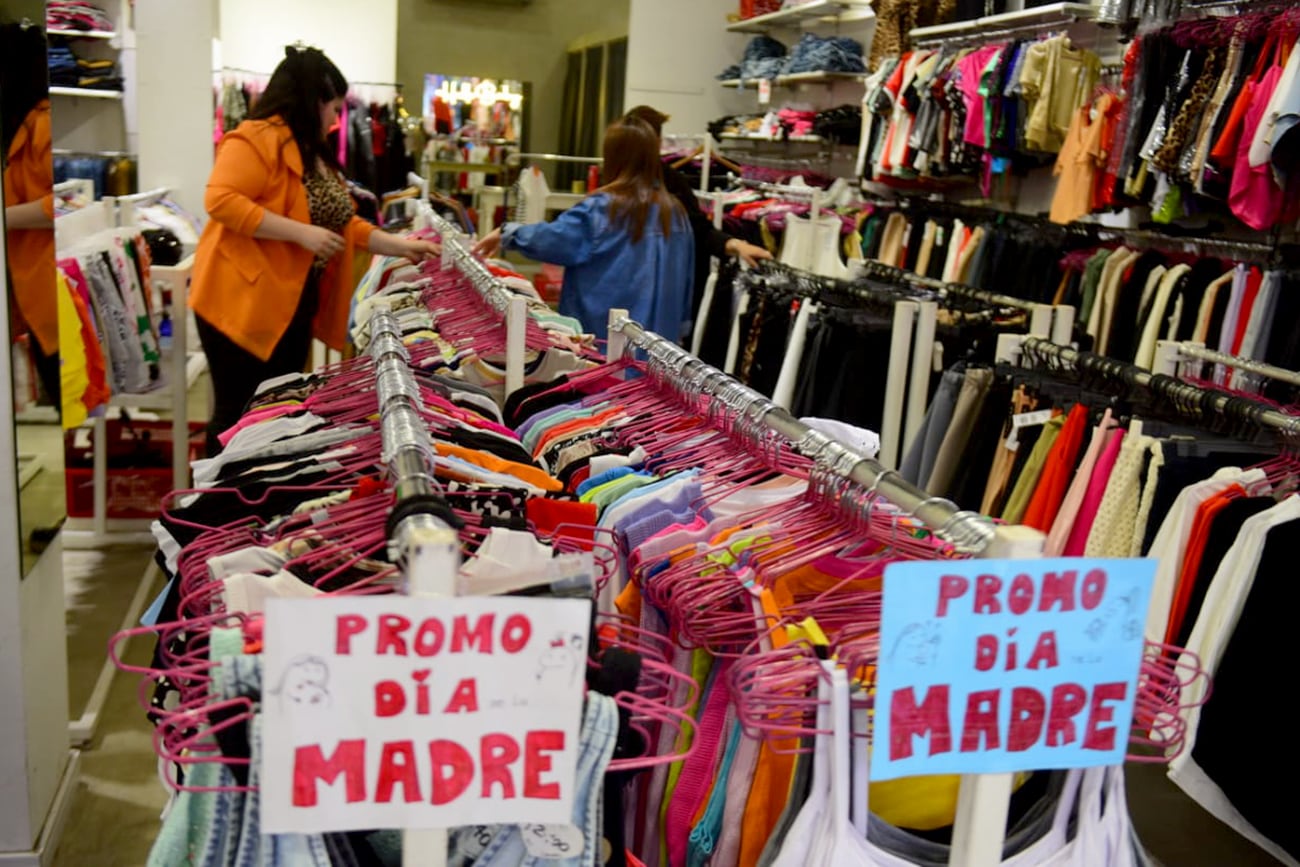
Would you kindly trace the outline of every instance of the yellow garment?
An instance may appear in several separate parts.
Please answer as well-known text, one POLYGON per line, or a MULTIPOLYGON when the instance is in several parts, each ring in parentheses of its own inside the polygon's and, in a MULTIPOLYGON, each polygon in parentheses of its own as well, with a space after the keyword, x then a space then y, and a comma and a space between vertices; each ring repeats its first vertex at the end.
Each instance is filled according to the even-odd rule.
MULTIPOLYGON (((922 831, 934 830, 952 825, 955 820, 960 779, 959 775, 940 775, 938 776, 914 777, 871 783, 869 787, 869 801, 873 812, 892 825, 922 831)), ((1013 791, 1019 789, 1030 777, 1030 773, 1020 773, 1014 780, 1013 791)))
POLYGON ((1025 141, 1027 149, 1058 153, 1062 147, 1076 110, 1087 103, 1096 85, 1100 71, 1100 58, 1090 50, 1070 48, 1067 37, 1061 36, 1036 42, 1026 49, 1020 80, 1022 92, 1030 110, 1025 131, 1025 141))
POLYGON ((56 286, 62 410, 62 422, 64 429, 74 429, 86 422, 89 417, 84 398, 90 387, 87 352, 82 335, 82 322, 69 283, 61 270, 56 275, 56 286))

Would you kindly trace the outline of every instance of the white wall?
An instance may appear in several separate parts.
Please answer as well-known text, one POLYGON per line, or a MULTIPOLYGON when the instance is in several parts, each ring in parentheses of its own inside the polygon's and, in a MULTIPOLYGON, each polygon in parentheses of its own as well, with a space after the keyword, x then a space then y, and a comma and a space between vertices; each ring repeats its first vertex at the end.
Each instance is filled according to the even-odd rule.
POLYGON ((284 46, 300 41, 323 50, 350 81, 396 82, 398 0, 220 0, 220 34, 223 65, 270 73, 284 57, 284 46))
POLYGON ((212 87, 211 54, 218 0, 135 0, 136 88, 139 106, 166 106, 165 110, 140 111, 138 121, 139 186, 142 191, 165 187, 173 191, 173 198, 193 214, 204 214, 203 199, 213 160, 213 109, 209 98, 212 87))
MULTIPOLYGON (((9 863, 6 853, 31 853, 48 817, 68 761, 68 713, 65 609, 62 578, 61 545, 56 539, 25 579, 21 574, 22 539, 18 513, 18 488, 12 394, 12 372, 10 352, 0 352, 0 697, 0 848, 0 860, 9 863)), ((7 314, 0 316, 0 346, 9 346, 10 330, 7 314)), ((5 255, 3 226, 0 218, 0 261, 5 255)), ((8 291, 4 276, 0 272, 0 298, 8 291)))
POLYGON ((627 109, 646 103, 672 116, 664 131, 673 134, 689 135, 702 133, 710 120, 742 110, 753 110, 753 95, 745 96, 719 86, 714 77, 726 67, 740 59, 747 40, 746 35, 726 33, 727 15, 737 8, 736 0, 631 0, 627 79, 625 102, 627 109))

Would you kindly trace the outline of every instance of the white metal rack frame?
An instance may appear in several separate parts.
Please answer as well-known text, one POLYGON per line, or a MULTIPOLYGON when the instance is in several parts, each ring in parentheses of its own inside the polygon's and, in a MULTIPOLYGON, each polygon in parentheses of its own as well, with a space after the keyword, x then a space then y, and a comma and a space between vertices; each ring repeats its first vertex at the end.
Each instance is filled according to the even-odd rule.
MULTIPOLYGON (((188 393, 190 387, 206 368, 206 361, 200 352, 189 352, 188 292, 194 261, 193 254, 174 266, 153 265, 150 277, 160 298, 163 286, 171 290, 173 335, 166 383, 156 390, 141 394, 114 394, 108 408, 149 411, 169 411, 171 416, 172 454, 172 479, 174 490, 188 486, 189 470, 189 426, 188 393)), ((95 549, 115 545, 152 543, 147 520, 109 520, 108 508, 107 417, 101 416, 90 420, 93 455, 93 510, 91 519, 70 518, 64 529, 64 547, 73 550, 95 549)), ((135 227, 135 208, 158 201, 170 193, 166 188, 114 199, 107 198, 84 210, 59 218, 55 226, 61 248, 103 229, 135 227)))

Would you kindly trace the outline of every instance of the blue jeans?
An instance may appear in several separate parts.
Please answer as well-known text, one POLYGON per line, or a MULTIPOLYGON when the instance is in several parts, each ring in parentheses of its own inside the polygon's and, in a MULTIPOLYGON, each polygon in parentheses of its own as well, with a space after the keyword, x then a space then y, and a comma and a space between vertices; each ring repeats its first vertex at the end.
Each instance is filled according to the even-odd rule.
POLYGON ((577 764, 576 787, 572 824, 583 832, 585 843, 581 855, 563 859, 542 859, 530 855, 526 849, 522 832, 518 826, 498 826, 490 842, 473 863, 473 867, 598 867, 603 836, 603 790, 604 776, 610 762, 618 735, 619 723, 617 706, 612 698, 591 691, 588 696, 581 736, 580 751, 577 764))

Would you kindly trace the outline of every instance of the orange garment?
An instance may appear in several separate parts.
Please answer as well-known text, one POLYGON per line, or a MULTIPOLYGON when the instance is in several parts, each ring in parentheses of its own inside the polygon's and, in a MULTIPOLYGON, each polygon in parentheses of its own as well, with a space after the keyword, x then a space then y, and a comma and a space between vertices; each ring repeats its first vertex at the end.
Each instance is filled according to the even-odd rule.
MULTIPOLYGON (((189 304, 192 310, 241 347, 266 361, 284 334, 298 306, 314 256, 296 243, 253 238, 267 211, 306 224, 311 223, 302 158, 288 125, 278 119, 246 121, 222 139, 206 192, 205 205, 210 217, 198 244, 189 304)), ((320 305, 313 324, 313 334, 335 350, 345 347, 351 296, 374 226, 355 216, 344 231, 345 253, 332 259, 320 280, 320 305)))
POLYGON ((513 476, 544 491, 555 492, 563 490, 563 485, 557 480, 536 467, 506 460, 489 453, 441 441, 434 441, 434 447, 439 455, 456 457, 466 462, 493 472, 513 476))
POLYGON ((1024 515, 1023 524, 1045 532, 1049 531, 1060 508, 1073 474, 1088 424, 1089 409, 1081 404, 1076 404, 1071 410, 1046 460, 1040 479, 1024 515))
POLYGON ((1197 576, 1204 554, 1206 544, 1215 519, 1230 503, 1246 494, 1244 487, 1234 484, 1200 504, 1195 515, 1176 585, 1165 638, 1165 644, 1172 644, 1180 633, 1195 586, 1197 576))
MULTIPOLYGON (((13 298, 19 312, 45 355, 58 355, 59 341, 56 283, 56 251, 54 230, 50 229, 16 229, 6 232, 6 246, 13 298)), ((51 122, 49 100, 43 100, 32 109, 11 141, 3 173, 3 193, 5 206, 11 206, 40 201, 44 212, 52 220, 54 216, 51 122)))
POLYGON ((608 422, 622 417, 626 414, 623 406, 615 406, 589 417, 570 420, 557 425, 547 430, 538 440, 532 452, 535 457, 543 455, 552 444, 588 431, 601 428, 608 422))
POLYGON ((1055 223, 1066 224, 1089 214, 1093 206, 1093 196, 1097 171, 1106 159, 1102 143, 1105 113, 1114 98, 1108 94, 1100 97, 1096 104, 1097 120, 1092 119, 1093 106, 1085 105, 1077 109, 1054 167, 1054 174, 1058 179, 1050 211, 1050 220, 1055 223))

